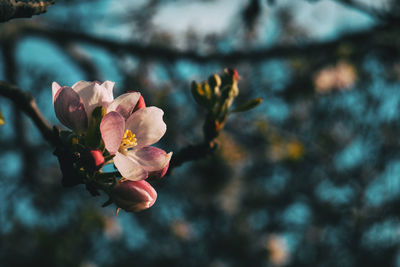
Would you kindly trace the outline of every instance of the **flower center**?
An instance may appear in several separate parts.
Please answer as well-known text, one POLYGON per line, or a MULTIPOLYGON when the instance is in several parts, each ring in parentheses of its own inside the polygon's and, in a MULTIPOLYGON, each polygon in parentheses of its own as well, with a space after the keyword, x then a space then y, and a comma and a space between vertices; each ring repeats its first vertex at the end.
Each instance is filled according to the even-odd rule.
POLYGON ((123 137, 121 141, 120 149, 127 149, 133 147, 137 145, 137 140, 135 136, 136 135, 132 133, 131 130, 126 130, 124 133, 123 137))

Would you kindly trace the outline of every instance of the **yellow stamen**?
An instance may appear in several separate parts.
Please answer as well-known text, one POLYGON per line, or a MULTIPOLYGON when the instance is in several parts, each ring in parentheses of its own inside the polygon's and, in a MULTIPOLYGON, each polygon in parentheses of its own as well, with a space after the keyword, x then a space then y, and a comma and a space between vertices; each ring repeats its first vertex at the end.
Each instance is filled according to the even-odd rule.
POLYGON ((137 140, 135 136, 136 135, 132 133, 131 130, 126 130, 124 133, 123 137, 121 141, 120 149, 125 149, 133 147, 137 145, 137 140))

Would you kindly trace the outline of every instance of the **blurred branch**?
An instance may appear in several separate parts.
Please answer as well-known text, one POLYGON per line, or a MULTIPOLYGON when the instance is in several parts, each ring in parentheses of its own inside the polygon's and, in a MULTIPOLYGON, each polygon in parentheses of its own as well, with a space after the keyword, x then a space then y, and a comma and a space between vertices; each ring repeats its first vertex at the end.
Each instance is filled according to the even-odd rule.
POLYGON ((364 3, 358 1, 350 0, 334 0, 337 2, 347 7, 363 13, 373 17, 376 18, 380 19, 382 18, 382 14, 377 10, 364 3))
POLYGON ((58 159, 63 177, 62 182, 63 186, 72 186, 81 183, 81 178, 77 173, 74 167, 74 155, 67 146, 63 144, 60 138, 60 133, 57 127, 52 127, 45 119, 37 107, 36 103, 32 95, 11 84, 1 81, 0 82, 0 95, 11 100, 15 105, 16 109, 22 111, 31 118, 34 123, 41 133, 44 139, 55 148, 54 154, 58 159))
POLYGON ((99 80, 100 74, 96 66, 91 59, 90 56, 83 51, 80 50, 78 46, 77 47, 74 43, 62 42, 58 42, 58 43, 62 49, 63 48, 68 56, 75 62, 86 75, 87 79, 92 81, 97 80, 99 80))
POLYGON ((0 82, 0 95, 11 100, 14 104, 28 116, 32 119, 34 123, 40 131, 44 138, 50 142, 50 143, 54 144, 54 136, 53 131, 51 126, 45 119, 37 107, 36 103, 32 95, 26 92, 11 84, 1 81, 0 82))
POLYGON ((17 0, 0 0, 0 22, 4 22, 12 19, 19 18, 29 18, 34 15, 38 15, 46 12, 48 6, 52 5, 56 0, 42 1, 31 1, 25 2, 17 0))
POLYGON ((223 124, 219 125, 218 122, 211 118, 210 114, 208 114, 205 120, 203 127, 204 139, 202 143, 195 145, 190 145, 182 149, 176 153, 174 155, 171 159, 167 175, 171 173, 174 168, 179 166, 186 162, 198 160, 205 157, 210 154, 217 148, 216 139, 218 137, 220 132, 223 128, 223 124))
POLYGON ((259 18, 261 11, 261 5, 260 0, 251 0, 247 5, 242 12, 242 15, 244 23, 247 29, 251 32, 253 31, 257 20, 259 18))
POLYGON ((206 54, 202 54, 195 51, 180 51, 180 50, 157 45, 144 45, 138 42, 126 41, 117 41, 106 38, 94 36, 81 32, 74 32, 57 29, 50 29, 44 26, 23 24, 19 28, 20 34, 31 35, 37 35, 54 40, 56 42, 64 41, 80 43, 85 43, 101 47, 113 53, 127 53, 137 57, 174 62, 178 60, 189 60, 200 63, 211 62, 237 63, 238 62, 259 62, 274 58, 305 57, 322 56, 326 58, 329 55, 336 59, 336 53, 327 53, 327 51, 334 51, 342 44, 352 45, 357 48, 355 52, 360 53, 379 48, 384 49, 388 48, 393 49, 399 49, 395 42, 391 41, 400 31, 398 25, 386 25, 373 27, 367 30, 343 35, 335 40, 322 42, 313 42, 303 45, 277 45, 271 48, 254 50, 239 51, 235 51, 228 53, 222 53, 218 52, 206 54))
POLYGON ((213 152, 217 146, 214 139, 211 140, 206 140, 202 143, 197 145, 190 145, 182 149, 176 153, 174 155, 171 159, 167 175, 169 175, 175 167, 181 166, 184 163, 190 161, 194 161, 205 157, 213 152))

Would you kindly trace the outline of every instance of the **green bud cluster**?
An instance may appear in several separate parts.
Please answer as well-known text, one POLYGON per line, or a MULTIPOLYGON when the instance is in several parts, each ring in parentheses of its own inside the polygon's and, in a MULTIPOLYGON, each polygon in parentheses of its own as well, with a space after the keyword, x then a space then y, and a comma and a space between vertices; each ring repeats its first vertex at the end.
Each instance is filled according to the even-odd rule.
POLYGON ((208 113, 205 125, 205 131, 207 138, 215 138, 222 129, 230 112, 242 112, 247 111, 255 107, 261 103, 263 99, 259 98, 253 99, 237 108, 231 109, 234 100, 239 94, 239 90, 238 86, 239 76, 236 70, 232 69, 225 69, 222 75, 214 74, 210 76, 207 80, 200 83, 193 81, 191 85, 191 91, 194 98, 198 104, 206 109, 208 113))

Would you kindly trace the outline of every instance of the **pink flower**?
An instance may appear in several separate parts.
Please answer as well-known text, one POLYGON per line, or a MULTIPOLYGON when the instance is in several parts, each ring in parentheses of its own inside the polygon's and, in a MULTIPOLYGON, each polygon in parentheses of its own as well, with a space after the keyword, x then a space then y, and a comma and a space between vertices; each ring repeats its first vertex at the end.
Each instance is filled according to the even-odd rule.
POLYGON ((137 212, 151 207, 155 202, 157 197, 157 193, 151 185, 142 179, 141 181, 130 181, 118 182, 114 187, 111 194, 111 197, 118 207, 123 209, 128 212, 137 212))
POLYGON ((81 133, 86 130, 91 119, 93 110, 98 106, 106 105, 112 101, 113 101, 113 90, 114 82, 107 81, 102 84, 95 82, 79 81, 71 87, 65 86, 61 87, 58 83, 53 82, 52 87, 53 99, 53 103, 56 115, 60 122, 77 133, 81 133))
POLYGON ((113 100, 113 82, 107 81, 102 84, 98 82, 91 82, 81 81, 76 83, 71 87, 61 86, 54 81, 52 86, 53 96, 53 102, 57 118, 66 126, 79 134, 85 133, 91 121, 93 110, 100 105, 106 108, 106 114, 103 118, 100 124, 101 135, 107 150, 110 154, 115 155, 113 160, 116 167, 123 177, 127 179, 136 181, 146 179, 149 175, 152 177, 162 177, 167 170, 172 153, 167 154, 164 150, 149 146, 159 141, 166 131, 166 126, 162 118, 164 114, 162 110, 156 107, 147 107, 142 96, 137 92, 132 92, 121 95, 113 100))
POLYGON ((106 148, 109 153, 116 156, 113 159, 116 167, 123 177, 129 180, 136 181, 145 179, 152 173, 162 171, 169 163, 172 153, 167 154, 164 150, 149 146, 159 141, 166 131, 166 126, 162 118, 164 114, 162 110, 156 107, 145 107, 144 101, 139 92, 133 92, 124 94, 118 97, 111 103, 107 106, 107 113, 103 118, 100 125, 101 134, 106 148))

